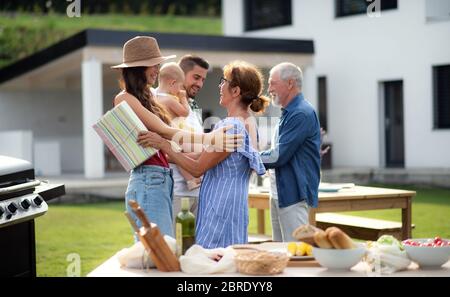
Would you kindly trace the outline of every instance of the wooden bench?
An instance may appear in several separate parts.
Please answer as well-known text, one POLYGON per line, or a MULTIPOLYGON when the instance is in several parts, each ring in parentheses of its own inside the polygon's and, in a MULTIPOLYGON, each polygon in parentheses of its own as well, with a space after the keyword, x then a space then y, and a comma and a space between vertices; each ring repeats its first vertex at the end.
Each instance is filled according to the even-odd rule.
MULTIPOLYGON (((358 239, 376 241, 381 235, 392 235, 401 241, 402 237, 402 222, 397 222, 382 220, 360 217, 346 215, 334 213, 316 213, 316 226, 322 229, 325 229, 332 226, 335 226, 347 233, 350 237, 358 239)), ((416 227, 412 223, 412 228, 416 227)))

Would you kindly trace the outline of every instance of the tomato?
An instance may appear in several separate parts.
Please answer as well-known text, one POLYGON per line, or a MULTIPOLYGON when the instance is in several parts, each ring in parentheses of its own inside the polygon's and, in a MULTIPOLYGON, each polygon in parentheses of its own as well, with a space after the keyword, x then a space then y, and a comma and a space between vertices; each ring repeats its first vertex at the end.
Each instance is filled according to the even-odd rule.
POLYGON ((408 239, 401 242, 405 245, 424 247, 439 247, 450 246, 450 241, 446 240, 443 240, 441 237, 437 236, 434 238, 430 238, 423 242, 416 241, 411 239, 408 239))
POLYGON ((441 242, 442 246, 449 246, 450 244, 448 241, 443 241, 441 242))

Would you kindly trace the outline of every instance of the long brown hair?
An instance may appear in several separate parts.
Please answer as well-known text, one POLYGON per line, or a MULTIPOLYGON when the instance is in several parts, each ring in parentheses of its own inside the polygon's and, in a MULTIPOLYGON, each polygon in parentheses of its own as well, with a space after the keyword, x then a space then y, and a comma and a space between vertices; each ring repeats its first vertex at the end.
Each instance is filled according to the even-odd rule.
POLYGON ((151 112, 158 116, 162 121, 169 125, 170 125, 170 117, 166 109, 154 99, 152 92, 150 91, 150 87, 147 81, 146 71, 147 67, 131 67, 127 68, 122 68, 122 77, 120 81, 120 87, 124 90, 132 95, 138 99, 143 106, 151 112))

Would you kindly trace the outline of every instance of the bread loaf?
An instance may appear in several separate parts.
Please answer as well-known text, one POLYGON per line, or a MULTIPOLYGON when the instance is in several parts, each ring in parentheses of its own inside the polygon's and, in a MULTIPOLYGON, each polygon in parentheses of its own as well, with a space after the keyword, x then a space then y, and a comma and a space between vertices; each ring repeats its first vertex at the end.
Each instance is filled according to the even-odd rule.
POLYGON ((333 229, 328 232, 328 238, 334 248, 339 249, 350 249, 354 247, 354 245, 352 240, 348 235, 338 228, 334 227, 331 227, 335 229, 333 229))
POLYGON ((327 237, 326 232, 319 230, 320 231, 316 231, 313 237, 316 244, 319 248, 332 249, 333 247, 333 246, 327 237))

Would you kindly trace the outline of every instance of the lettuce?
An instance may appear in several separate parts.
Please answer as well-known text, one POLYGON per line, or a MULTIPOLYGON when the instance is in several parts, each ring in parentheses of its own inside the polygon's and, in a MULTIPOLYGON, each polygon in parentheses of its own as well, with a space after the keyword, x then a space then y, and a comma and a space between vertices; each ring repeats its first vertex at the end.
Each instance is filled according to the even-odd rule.
POLYGON ((403 244, 394 237, 391 235, 382 235, 376 242, 382 245, 386 245, 398 247, 401 251, 404 251, 404 247, 403 244))

